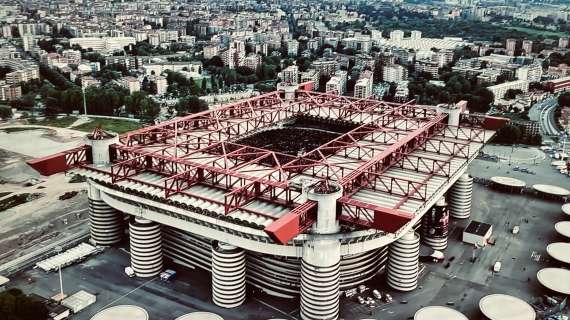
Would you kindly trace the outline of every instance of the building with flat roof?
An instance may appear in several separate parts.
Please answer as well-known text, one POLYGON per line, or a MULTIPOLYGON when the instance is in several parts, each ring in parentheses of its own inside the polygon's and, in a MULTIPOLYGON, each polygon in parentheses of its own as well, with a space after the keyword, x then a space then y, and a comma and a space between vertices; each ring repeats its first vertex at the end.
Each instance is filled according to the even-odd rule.
POLYGON ((546 87, 550 92, 555 93, 566 91, 570 89, 570 76, 566 77, 565 77, 553 80, 546 82, 546 87))
POLYGON ((528 92, 529 86, 529 80, 515 80, 517 81, 512 81, 499 84, 487 87, 488 90, 494 94, 494 103, 497 104, 500 100, 504 98, 508 90, 521 90, 523 93, 528 92))
POLYGON ((391 65, 384 66, 383 69, 383 81, 387 82, 396 83, 407 80, 408 76, 408 72, 406 68, 404 66, 396 64, 389 64, 391 65))

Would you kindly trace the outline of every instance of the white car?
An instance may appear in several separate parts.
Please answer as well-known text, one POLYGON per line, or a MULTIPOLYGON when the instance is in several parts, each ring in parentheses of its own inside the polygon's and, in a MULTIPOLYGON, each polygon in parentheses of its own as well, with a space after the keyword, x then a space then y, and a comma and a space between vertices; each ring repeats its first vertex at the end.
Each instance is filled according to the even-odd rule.
POLYGON ((520 230, 520 227, 517 225, 513 227, 512 232, 514 235, 518 234, 520 230))
POLYGON ((498 273, 499 272, 500 272, 502 265, 500 261, 499 261, 495 262, 495 263, 493 267, 493 271, 498 273))

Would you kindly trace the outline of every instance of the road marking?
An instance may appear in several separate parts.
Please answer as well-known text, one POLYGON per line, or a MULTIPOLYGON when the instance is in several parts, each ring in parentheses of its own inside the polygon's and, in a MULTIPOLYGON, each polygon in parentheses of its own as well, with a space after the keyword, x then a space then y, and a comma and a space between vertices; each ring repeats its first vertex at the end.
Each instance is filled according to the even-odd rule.
POLYGON ((256 298, 253 299, 255 300, 271 309, 272 309, 286 316, 287 317, 297 320, 299 319, 275 307, 270 304, 256 298))
POLYGON ((106 305, 100 309, 97 313, 103 310, 117 302, 122 299, 151 282, 158 278, 159 277, 155 277, 143 283, 142 284, 123 295, 114 300, 106 305))

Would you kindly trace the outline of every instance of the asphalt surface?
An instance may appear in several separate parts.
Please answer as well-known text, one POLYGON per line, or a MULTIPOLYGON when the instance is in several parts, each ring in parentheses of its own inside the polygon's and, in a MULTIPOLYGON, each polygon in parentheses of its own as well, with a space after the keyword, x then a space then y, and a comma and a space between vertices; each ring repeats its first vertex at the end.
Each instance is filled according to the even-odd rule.
POLYGON ((539 121, 540 129, 542 135, 557 136, 559 132, 554 115, 554 111, 557 106, 557 96, 552 96, 534 104, 529 111, 529 120, 539 121))
MULTIPOLYGON (((275 315, 276 311, 251 298, 244 306, 234 309, 225 309, 215 306, 211 301, 210 275, 208 273, 175 267, 178 272, 176 280, 169 283, 163 282, 158 279, 148 279, 128 278, 122 271, 129 263, 128 253, 118 248, 112 248, 79 264, 62 269, 64 290, 67 295, 83 290, 97 295, 97 302, 76 315, 72 319, 85 320, 89 319, 96 313, 110 306, 126 304, 138 305, 148 311, 150 319, 162 319, 167 320, 174 319, 184 314, 197 311, 206 311, 216 313, 229 320, 254 319, 268 319, 275 315)), ((46 273, 38 269, 28 271, 13 280, 11 286, 18 286, 27 293, 33 292, 44 297, 51 297, 59 293, 59 282, 57 273, 46 273), (32 278, 35 283, 27 284, 27 278, 32 278)))
MULTIPOLYGON (((391 304, 380 304, 374 309, 358 304, 355 298, 341 300, 341 316, 345 319, 370 319, 395 320, 412 319, 414 313, 423 306, 434 305, 447 305, 463 313, 471 319, 479 319, 478 301, 481 297, 494 293, 511 294, 530 302, 533 298, 547 293, 536 280, 536 272, 542 268, 555 265, 548 257, 546 247, 550 242, 562 241, 554 230, 554 222, 566 219, 560 210, 561 203, 520 195, 501 193, 475 183, 472 219, 493 224, 496 245, 474 251, 473 246, 461 243, 461 233, 469 220, 452 220, 450 224, 450 236, 445 262, 440 264, 427 264, 421 275, 418 289, 409 293, 399 293, 386 287, 384 275, 379 275, 367 284, 373 288, 388 292, 395 298, 391 304), (502 270, 498 273, 492 272, 492 265, 497 261, 502 261, 502 270), (514 236, 511 231, 514 225, 520 225, 520 233, 514 236), (469 262, 474 253, 477 258, 475 263, 469 262), (532 259, 532 255, 540 255, 538 262, 532 259)), ((123 249, 113 248, 80 264, 63 269, 65 291, 70 294, 82 289, 97 294, 98 302, 76 315, 74 319, 86 320, 105 307, 122 304, 133 304, 145 308, 149 313, 151 319, 169 320, 190 312, 207 311, 221 315, 225 319, 268 319, 272 318, 299 319, 299 301, 249 294, 244 306, 230 310, 217 307, 211 301, 211 278, 208 273, 175 267, 179 274, 172 283, 164 283, 157 279, 151 281, 126 277, 123 273, 124 266, 128 265, 128 255, 123 249)), ((561 175, 550 166, 551 158, 546 158, 543 162, 528 167, 538 173, 533 175, 513 171, 509 164, 477 160, 470 167, 471 174, 478 177, 490 177, 496 175, 510 176, 526 181, 528 185, 536 183, 550 183, 570 188, 570 178, 561 175)), ((28 270, 14 279, 12 285, 48 298, 59 291, 57 273, 47 274, 38 270, 28 270), (26 278, 32 278, 36 281, 31 284, 27 283, 26 278)))

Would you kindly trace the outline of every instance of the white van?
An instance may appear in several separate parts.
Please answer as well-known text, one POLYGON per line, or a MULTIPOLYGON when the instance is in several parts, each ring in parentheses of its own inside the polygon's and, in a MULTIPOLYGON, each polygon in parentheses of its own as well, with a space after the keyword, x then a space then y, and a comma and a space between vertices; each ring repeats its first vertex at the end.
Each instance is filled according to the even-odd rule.
POLYGON ((498 261, 494 264, 493 269, 493 271, 498 273, 499 272, 500 272, 502 265, 500 261, 498 261))

